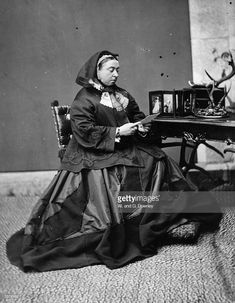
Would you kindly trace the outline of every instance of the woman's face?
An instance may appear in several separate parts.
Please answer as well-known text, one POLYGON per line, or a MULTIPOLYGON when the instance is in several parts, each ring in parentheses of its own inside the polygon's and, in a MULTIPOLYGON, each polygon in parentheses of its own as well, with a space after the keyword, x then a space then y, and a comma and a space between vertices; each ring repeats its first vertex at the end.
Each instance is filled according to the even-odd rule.
POLYGON ((98 67, 97 72, 97 76, 100 81, 105 85, 107 86, 111 86, 114 85, 118 78, 119 68, 119 62, 116 60, 108 60, 101 65, 100 70, 98 67))

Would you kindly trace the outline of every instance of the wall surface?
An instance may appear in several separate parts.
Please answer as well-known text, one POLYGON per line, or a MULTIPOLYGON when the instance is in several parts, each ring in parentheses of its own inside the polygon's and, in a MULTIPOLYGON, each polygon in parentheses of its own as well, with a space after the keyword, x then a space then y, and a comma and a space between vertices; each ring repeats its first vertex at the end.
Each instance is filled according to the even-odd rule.
POLYGON ((96 51, 106 49, 119 53, 121 66, 119 85, 125 88, 135 97, 144 113, 148 113, 148 91, 152 90, 180 88, 187 86, 187 81, 192 78, 188 2, 184 0, 98 0, 39 0, 0 0, 0 31, 1 35, 0 48, 0 128, 0 171, 45 170, 58 168, 59 163, 57 156, 57 144, 54 127, 50 110, 50 102, 57 98, 62 103, 70 104, 79 88, 75 83, 77 73, 83 63, 96 51))
MULTIPOLYGON (((209 83, 211 81, 206 74, 205 69, 210 73, 213 78, 217 80, 221 78, 224 71, 227 75, 231 70, 231 66, 230 66, 220 58, 221 54, 225 52, 231 51, 231 52, 235 61, 235 1, 229 0, 206 0, 208 1, 200 0, 189 0, 190 16, 190 21, 192 52, 193 75, 193 79, 196 83, 199 82, 209 83)), ((231 87, 226 104, 229 110, 235 111, 235 77, 234 77, 220 85, 223 86, 231 87)))
MULTIPOLYGON (((210 81, 205 72, 205 68, 215 80, 222 78, 222 73, 229 74, 231 71, 231 67, 221 59, 221 53, 231 51, 235 62, 235 0, 206 0, 189 0, 190 22, 192 55, 193 75, 194 82, 198 83, 202 82, 209 83, 210 81)), ((204 145, 199 145, 198 160, 200 162, 214 163, 233 162, 235 161, 235 154, 229 153, 226 154, 224 159, 213 151, 205 147, 204 145)), ((222 83, 221 87, 226 85, 227 89, 231 88, 226 101, 226 106, 229 112, 235 112, 235 76, 232 78, 222 83)), ((223 151, 226 146, 223 142, 213 142, 212 145, 223 151)))

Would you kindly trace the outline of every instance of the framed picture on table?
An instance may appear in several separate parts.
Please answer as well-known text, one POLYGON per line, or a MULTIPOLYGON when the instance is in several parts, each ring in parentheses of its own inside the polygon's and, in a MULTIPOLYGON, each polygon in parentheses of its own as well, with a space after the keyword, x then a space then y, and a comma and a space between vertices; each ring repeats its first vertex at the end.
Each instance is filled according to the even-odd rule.
POLYGON ((165 116, 175 116, 175 92, 173 91, 163 91, 163 95, 162 110, 162 115, 165 116))
POLYGON ((182 90, 174 90, 174 112, 175 116, 182 116, 183 111, 182 98, 182 90))
POLYGON ((150 91, 149 94, 149 112, 150 114, 154 114, 159 113, 160 116, 171 116, 169 117, 181 116, 183 112, 182 95, 183 97, 182 90, 159 90, 157 91, 150 91))
POLYGON ((152 91, 150 92, 149 93, 149 113, 152 114, 162 113, 162 108, 163 96, 163 92, 161 91, 152 91))
POLYGON ((195 91, 191 89, 183 89, 182 94, 182 116, 188 116, 193 114, 193 110, 195 105, 195 91))

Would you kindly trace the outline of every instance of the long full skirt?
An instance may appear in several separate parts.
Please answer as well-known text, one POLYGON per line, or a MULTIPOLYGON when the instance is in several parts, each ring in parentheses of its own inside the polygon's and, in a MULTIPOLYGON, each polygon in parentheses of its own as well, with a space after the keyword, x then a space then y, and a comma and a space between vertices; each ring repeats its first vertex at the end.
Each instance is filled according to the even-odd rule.
POLYGON ((7 254, 10 262, 25 271, 45 271, 70 268, 77 268, 97 264, 103 264, 112 269, 120 267, 124 265, 156 254, 159 247, 163 245, 169 237, 169 231, 178 226, 191 221, 199 223, 201 231, 213 230, 218 227, 221 216, 215 201, 206 192, 203 199, 198 199, 197 195, 183 176, 179 168, 172 159, 167 157, 160 161, 141 150, 141 155, 145 163, 144 167, 115 166, 98 170, 83 170, 78 173, 59 171, 36 204, 25 227, 12 236, 7 242, 7 254))

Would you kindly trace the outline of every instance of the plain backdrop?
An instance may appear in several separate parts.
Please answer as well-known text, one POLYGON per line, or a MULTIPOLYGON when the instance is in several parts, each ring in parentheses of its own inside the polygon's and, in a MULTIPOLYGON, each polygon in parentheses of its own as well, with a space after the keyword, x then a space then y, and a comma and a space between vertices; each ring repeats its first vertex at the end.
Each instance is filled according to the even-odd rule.
POLYGON ((21 171, 57 169, 59 164, 57 156, 57 143, 50 106, 50 102, 56 99, 62 104, 71 104, 80 87, 75 84, 75 79, 78 71, 84 62, 97 51, 106 49, 120 54, 120 76, 118 85, 126 89, 135 97, 144 113, 149 114, 148 91, 164 89, 179 89, 187 86, 187 81, 192 78, 189 18, 188 1, 184 0, 69 0, 33 0, 0 0, 0 6, 0 118, 0 171, 21 171))

